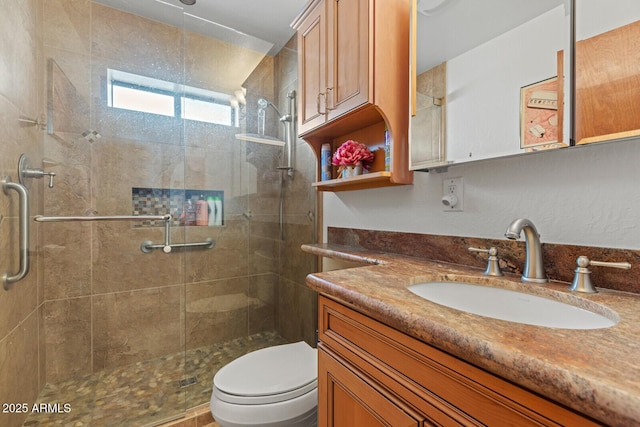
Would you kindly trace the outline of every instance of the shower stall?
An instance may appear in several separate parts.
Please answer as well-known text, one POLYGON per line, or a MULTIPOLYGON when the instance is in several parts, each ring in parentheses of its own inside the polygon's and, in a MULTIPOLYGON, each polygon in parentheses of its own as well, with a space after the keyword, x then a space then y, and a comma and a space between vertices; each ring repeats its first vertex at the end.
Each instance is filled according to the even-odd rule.
MULTIPOLYGON (((4 5, 9 12, 0 21, 3 39, 20 41, 31 54, 19 59, 15 86, 33 86, 29 103, 0 83, 0 118, 9 130, 0 135, 14 143, 2 144, 2 173, 18 181, 18 159, 25 153, 32 167, 56 176, 51 188, 45 179, 28 179, 31 271, 0 298, 0 309, 10 313, 0 319, 0 397, 2 401, 49 405, 47 410, 0 414, 0 425, 11 427, 23 425, 153 426, 181 417, 187 410, 209 402, 212 376, 220 366, 249 351, 274 344, 304 340, 315 346, 316 314, 315 294, 304 286, 305 275, 316 269, 316 258, 300 252, 300 244, 315 241, 316 195, 310 184, 315 178, 315 158, 307 144, 296 138, 295 99, 297 56, 294 38, 283 48, 200 19, 172 3, 148 0, 127 3, 151 3, 155 16, 148 17, 87 0, 27 0, 4 5), (125 216, 141 216, 145 220, 112 220, 125 216)), ((15 193, 5 192, 2 204, 2 269, 15 270, 18 263, 18 202, 15 193)), ((0 55, 6 55, 7 43, 0 45, 0 55)))

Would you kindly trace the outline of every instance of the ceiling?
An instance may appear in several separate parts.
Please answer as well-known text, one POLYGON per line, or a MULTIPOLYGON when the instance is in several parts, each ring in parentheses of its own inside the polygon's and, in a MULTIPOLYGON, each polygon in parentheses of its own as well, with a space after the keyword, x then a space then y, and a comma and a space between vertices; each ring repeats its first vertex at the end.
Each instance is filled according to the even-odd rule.
MULTIPOLYGON (((197 0, 193 6, 187 6, 176 0, 93 0, 102 4, 186 29, 272 55, 276 54, 296 32, 289 26, 309 0, 197 0)), ((418 49, 418 69, 424 70, 456 56, 566 1, 562 0, 461 0, 418 0, 418 9, 429 12, 418 14, 419 37, 423 40, 435 40, 435 43, 420 43, 418 49)))
POLYGON ((98 3, 180 27, 210 36, 255 48, 255 49, 273 54, 280 50, 295 33, 290 25, 306 4, 308 0, 198 0, 193 6, 187 6, 176 0, 93 0, 98 3))

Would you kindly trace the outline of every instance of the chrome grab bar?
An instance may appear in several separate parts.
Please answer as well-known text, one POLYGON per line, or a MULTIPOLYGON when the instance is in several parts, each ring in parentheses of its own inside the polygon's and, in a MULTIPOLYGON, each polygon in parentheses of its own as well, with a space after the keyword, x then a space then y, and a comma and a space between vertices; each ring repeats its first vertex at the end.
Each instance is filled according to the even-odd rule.
POLYGON ((2 277, 4 289, 8 290, 12 288, 13 284, 24 278, 28 273, 30 269, 28 251, 29 253, 29 225, 28 221, 29 215, 28 191, 23 184, 11 182, 11 178, 7 176, 2 181, 3 190, 8 196, 8 190, 15 190, 19 196, 19 236, 20 258, 20 270, 15 274, 10 274, 10 272, 5 272, 2 277))
POLYGON ((213 248, 215 245, 215 240, 211 238, 207 238, 204 242, 200 242, 182 243, 172 244, 170 239, 171 233, 171 223, 168 219, 165 223, 165 227, 164 244, 155 244, 151 241, 144 241, 140 247, 141 251, 145 253, 149 253, 156 249, 162 249, 164 253, 170 253, 173 248, 202 247, 209 249, 213 248))
POLYGON ((34 221, 39 222, 56 222, 95 221, 143 221, 156 220, 165 222, 165 235, 163 244, 155 244, 150 241, 144 241, 139 248, 145 253, 149 253, 156 249, 162 249, 164 253, 170 253, 173 248, 202 247, 209 249, 215 247, 215 242, 211 237, 202 242, 180 243, 172 244, 170 240, 170 231, 172 215, 166 214, 164 215, 132 215, 110 216, 58 216, 50 217, 39 215, 34 216, 34 221))
POLYGON ((164 215, 138 215, 140 216, 133 215, 111 216, 58 216, 50 217, 39 215, 34 216, 34 221, 39 222, 61 222, 68 221, 72 222, 79 221, 133 221, 156 220, 168 222, 173 218, 169 213, 164 215))
POLYGON ((166 253, 170 253, 173 248, 203 247, 207 249, 212 249, 215 245, 215 241, 211 238, 207 238, 202 242, 181 243, 173 244, 154 244, 150 241, 146 241, 142 243, 140 247, 142 252, 149 253, 156 249, 162 249, 166 253))

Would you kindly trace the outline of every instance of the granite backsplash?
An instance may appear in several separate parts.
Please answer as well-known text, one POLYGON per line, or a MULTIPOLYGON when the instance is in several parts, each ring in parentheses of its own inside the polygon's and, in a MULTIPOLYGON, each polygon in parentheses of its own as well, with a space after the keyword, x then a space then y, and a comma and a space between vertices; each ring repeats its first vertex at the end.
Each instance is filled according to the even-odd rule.
MULTIPOLYGON (((499 264, 503 272, 521 274, 525 258, 525 240, 516 241, 413 233, 367 230, 348 228, 328 227, 328 243, 422 258, 436 261, 466 265, 484 269, 487 264, 487 254, 468 251, 469 247, 485 248, 494 247, 498 250, 499 264)), ((542 243, 544 269, 551 280, 571 283, 573 278, 578 256, 586 256, 591 260, 614 262, 628 261, 633 266, 630 270, 602 267, 592 267, 591 277, 594 286, 640 294, 640 251, 636 250, 542 243)))

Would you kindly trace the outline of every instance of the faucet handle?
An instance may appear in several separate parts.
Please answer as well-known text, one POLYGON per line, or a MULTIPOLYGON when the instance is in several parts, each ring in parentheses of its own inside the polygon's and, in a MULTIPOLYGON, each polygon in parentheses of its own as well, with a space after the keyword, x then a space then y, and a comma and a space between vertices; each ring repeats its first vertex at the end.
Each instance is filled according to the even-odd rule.
POLYGON ((627 262, 611 262, 595 261, 589 260, 589 258, 585 256, 579 256, 577 259, 577 267, 575 270, 575 275, 569 290, 576 292, 591 293, 596 293, 598 292, 592 284, 590 276, 591 270, 588 269, 589 265, 596 266, 610 267, 614 268, 625 269, 627 270, 631 268, 631 264, 627 262))
POLYGON ((57 174, 54 172, 46 172, 41 168, 33 168, 31 167, 29 158, 24 154, 22 154, 19 160, 18 170, 19 174, 19 179, 20 183, 27 186, 30 181, 26 180, 33 178, 40 179, 48 175, 49 179, 48 187, 53 189, 54 185, 54 178, 57 174))
POLYGON ((487 267, 483 273, 484 275, 493 276, 501 276, 503 275, 500 269, 499 264, 499 259, 497 256, 498 251, 495 247, 491 247, 488 249, 477 248, 473 247, 469 247, 468 250, 472 252, 476 252, 487 253, 489 254, 487 267))

